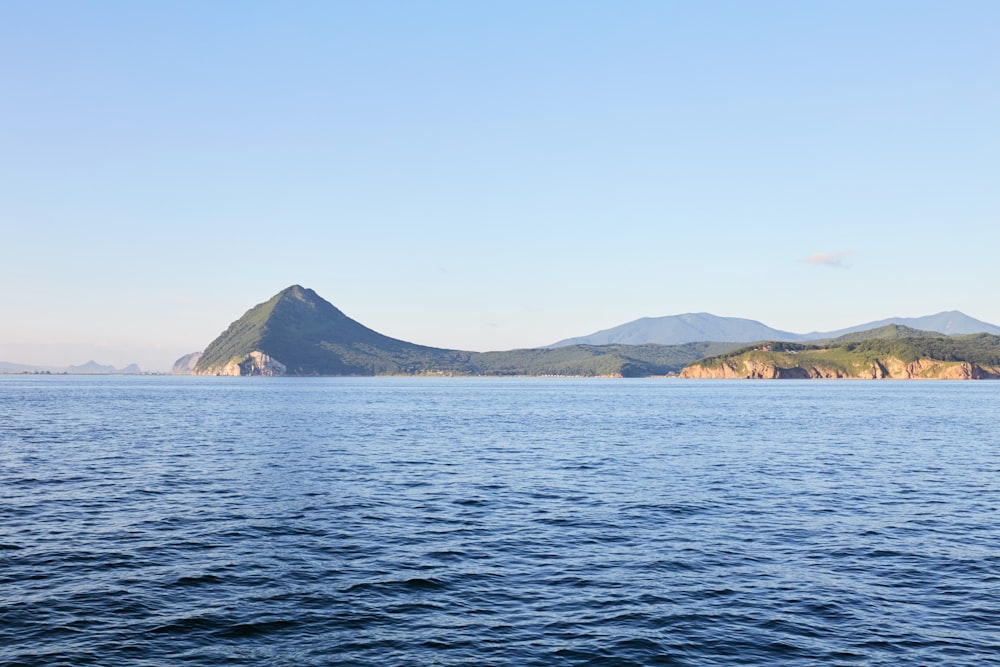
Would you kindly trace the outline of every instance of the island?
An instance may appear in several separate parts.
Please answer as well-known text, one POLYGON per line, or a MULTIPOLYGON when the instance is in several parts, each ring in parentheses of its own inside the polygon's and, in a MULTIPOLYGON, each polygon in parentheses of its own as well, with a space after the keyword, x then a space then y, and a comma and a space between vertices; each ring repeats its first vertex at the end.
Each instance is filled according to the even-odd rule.
POLYGON ((174 366, 173 373, 218 376, 365 376, 390 375, 457 376, 537 376, 731 378, 928 378, 973 379, 1000 377, 1000 336, 984 334, 950 336, 893 325, 808 344, 784 342, 744 343, 701 341, 673 345, 651 344, 570 345, 491 352, 475 352, 429 347, 386 336, 352 319, 310 289, 295 284, 247 311, 201 352, 183 356, 174 366))

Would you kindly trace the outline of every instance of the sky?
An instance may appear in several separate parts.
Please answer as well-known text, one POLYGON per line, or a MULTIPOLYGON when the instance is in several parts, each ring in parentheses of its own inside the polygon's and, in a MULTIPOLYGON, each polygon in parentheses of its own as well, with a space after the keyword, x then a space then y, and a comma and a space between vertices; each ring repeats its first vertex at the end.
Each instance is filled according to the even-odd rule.
POLYGON ((426 345, 479 351, 541 346, 645 317, 697 312, 754 319, 786 331, 830 330, 894 316, 915 317, 952 309, 1000 324, 1000 262, 1000 2, 986 1, 713 1, 295 2, 2 0, 0 9, 0 361, 61 365, 87 361, 165 371, 180 355, 202 349, 246 310, 294 283, 313 289, 349 316, 386 335, 426 345))

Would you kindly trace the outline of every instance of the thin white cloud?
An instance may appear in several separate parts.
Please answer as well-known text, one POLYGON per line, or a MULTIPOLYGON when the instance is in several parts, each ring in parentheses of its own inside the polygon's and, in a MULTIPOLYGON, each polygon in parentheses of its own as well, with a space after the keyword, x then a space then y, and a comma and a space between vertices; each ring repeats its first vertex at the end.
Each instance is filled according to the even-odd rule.
POLYGON ((808 264, 829 266, 834 267, 845 267, 850 266, 844 262, 850 256, 854 254, 854 251, 834 251, 830 252, 820 252, 810 255, 802 260, 804 262, 808 264))

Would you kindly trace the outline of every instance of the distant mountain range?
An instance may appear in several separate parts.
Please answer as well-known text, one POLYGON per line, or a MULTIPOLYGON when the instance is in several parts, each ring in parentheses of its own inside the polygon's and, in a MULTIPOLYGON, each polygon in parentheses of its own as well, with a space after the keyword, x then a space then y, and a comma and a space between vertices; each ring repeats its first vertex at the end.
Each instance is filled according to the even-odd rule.
POLYGON ((675 345, 698 341, 730 342, 782 341, 801 342, 831 339, 848 334, 880 328, 893 323, 919 330, 951 335, 981 333, 1000 335, 1000 327, 976 319, 957 311, 948 311, 922 317, 910 318, 890 318, 833 331, 801 334, 774 329, 758 321, 748 319, 716 316, 708 313, 693 313, 651 318, 644 318, 584 336, 566 339, 552 344, 552 348, 573 345, 637 345, 648 344, 675 345))
POLYGON ((92 360, 84 364, 62 367, 21 364, 6 362, 0 362, 0 374, 27 374, 36 373, 82 375, 138 375, 143 373, 136 364, 131 364, 121 370, 110 365, 102 365, 92 360))
MULTIPOLYGON (((815 373, 866 373, 883 349, 907 359, 926 353, 933 359, 962 362, 956 354, 984 363, 994 359, 992 350, 1000 347, 1000 335, 954 336, 912 328, 902 322, 959 331, 1000 331, 996 328, 958 313, 874 323, 833 332, 805 334, 785 333, 751 320, 719 317, 703 313, 641 320, 584 338, 564 341, 552 347, 481 353, 428 347, 385 336, 353 320, 311 290, 295 284, 247 311, 200 353, 185 355, 173 366, 176 374, 223 375, 550 375, 643 377, 678 373, 696 361, 755 351, 769 352, 782 341, 799 346, 788 351, 791 356, 823 346, 836 349, 842 364, 815 373), (805 345, 806 340, 816 341, 820 345, 805 345)), ((939 367, 921 366, 922 377, 941 372, 939 367)), ((709 362, 706 373, 714 372, 720 362, 709 362)), ((724 372, 740 373, 742 365, 724 372)))

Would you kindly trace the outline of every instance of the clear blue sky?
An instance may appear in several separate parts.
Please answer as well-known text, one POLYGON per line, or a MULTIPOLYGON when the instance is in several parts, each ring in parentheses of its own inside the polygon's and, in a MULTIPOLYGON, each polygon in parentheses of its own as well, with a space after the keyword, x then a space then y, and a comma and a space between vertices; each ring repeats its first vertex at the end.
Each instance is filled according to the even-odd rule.
POLYGON ((350 316, 385 334, 428 345, 478 350, 539 346, 643 317, 702 311, 754 319, 791 331, 828 330, 892 316, 917 316, 953 309, 1000 324, 1000 182, 1000 1, 728 2, 99 2, 6 0, 0 8, 0 360, 39 363, 138 363, 145 369, 164 370, 181 354, 201 349, 247 309, 295 282, 312 288, 350 316))

